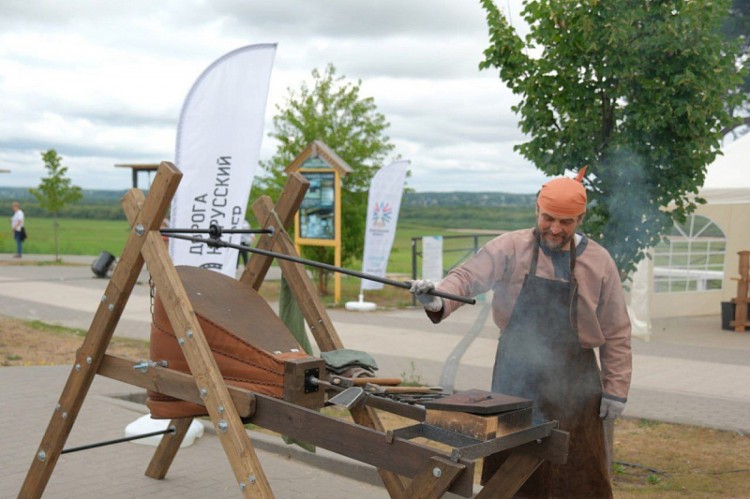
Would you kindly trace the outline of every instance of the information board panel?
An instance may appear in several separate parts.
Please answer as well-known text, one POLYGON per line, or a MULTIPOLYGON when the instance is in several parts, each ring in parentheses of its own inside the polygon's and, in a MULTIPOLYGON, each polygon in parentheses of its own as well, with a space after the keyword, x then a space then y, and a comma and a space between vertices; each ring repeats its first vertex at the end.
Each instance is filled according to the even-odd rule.
POLYGON ((299 211, 300 229, 300 237, 306 239, 335 239, 335 172, 301 172, 310 183, 310 187, 304 197, 299 211))

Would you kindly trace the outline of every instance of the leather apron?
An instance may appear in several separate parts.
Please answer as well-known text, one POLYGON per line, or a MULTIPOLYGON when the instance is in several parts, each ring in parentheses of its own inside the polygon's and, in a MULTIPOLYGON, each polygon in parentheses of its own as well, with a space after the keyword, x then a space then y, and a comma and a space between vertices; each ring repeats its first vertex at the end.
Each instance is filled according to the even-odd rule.
MULTIPOLYGON (((534 419, 558 420, 560 429, 570 433, 569 457, 566 464, 558 465, 545 461, 535 472, 518 492, 518 497, 534 497, 607 498, 612 496, 606 453, 603 423, 598 414, 602 393, 600 373, 593 349, 581 348, 576 330, 577 286, 574 273, 575 263, 575 245, 571 240, 570 255, 570 281, 547 279, 536 276, 539 248, 539 243, 535 244, 531 266, 506 328, 501 332, 492 381, 492 391, 532 399, 534 403, 534 419)), ((504 460, 503 455, 496 455, 494 461, 498 463, 504 460)))

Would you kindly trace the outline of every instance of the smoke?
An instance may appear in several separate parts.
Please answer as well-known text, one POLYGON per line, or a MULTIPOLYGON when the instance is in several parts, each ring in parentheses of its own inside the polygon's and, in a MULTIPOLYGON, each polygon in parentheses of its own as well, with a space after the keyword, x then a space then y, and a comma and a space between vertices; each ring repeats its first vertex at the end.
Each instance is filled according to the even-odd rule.
POLYGON ((583 222, 587 235, 604 246, 610 253, 621 271, 628 272, 634 269, 636 264, 644 257, 646 249, 658 243, 665 230, 671 226, 670 214, 663 209, 659 191, 660 184, 680 182, 668 168, 654 170, 650 173, 639 155, 622 148, 611 153, 594 172, 589 181, 591 185, 587 215, 583 222))

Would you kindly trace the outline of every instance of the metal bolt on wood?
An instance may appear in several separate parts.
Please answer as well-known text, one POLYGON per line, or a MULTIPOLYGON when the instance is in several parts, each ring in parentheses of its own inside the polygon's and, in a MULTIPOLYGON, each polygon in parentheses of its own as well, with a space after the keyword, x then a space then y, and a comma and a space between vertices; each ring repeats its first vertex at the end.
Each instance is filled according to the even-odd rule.
POLYGON ((225 410, 224 406, 223 405, 219 405, 218 408, 218 412, 221 414, 223 414, 225 410))
POLYGON ((108 306, 108 310, 111 312, 114 311, 114 306, 113 304, 109 304, 108 306))
POLYGON ((243 491, 245 490, 247 486, 246 485, 244 482, 241 482, 239 485, 240 490, 243 491))
POLYGON ((206 388, 202 388, 201 390, 200 388, 200 397, 203 399, 205 399, 207 395, 207 390, 206 388))
POLYGON ((434 477, 436 478, 440 478, 442 474, 442 470, 438 467, 434 467, 432 471, 434 477))
POLYGON ((248 483, 251 484, 251 485, 256 483, 256 479, 255 475, 249 475, 248 478, 248 483))
POLYGON ((107 301, 107 296, 105 295, 103 295, 101 299, 101 302, 104 303, 107 301))
POLYGON ((143 235, 145 231, 143 225, 141 224, 137 224, 135 228, 135 232, 138 236, 142 236, 143 235))
POLYGON ((62 419, 66 419, 68 415, 68 413, 67 412, 63 412, 62 415, 62 419))
POLYGON ((190 329, 188 329, 186 333, 187 338, 191 339, 193 336, 193 331, 190 329))
POLYGON ((218 425, 218 429, 223 433, 225 433, 227 431, 228 427, 228 424, 225 419, 224 421, 223 419, 219 421, 218 425))
POLYGON ((75 369, 76 371, 80 371, 81 369, 81 365, 80 363, 76 363, 75 365, 75 369))
POLYGON ((55 409, 56 411, 60 411, 61 409, 61 404, 57 404, 55 409))
POLYGON ((185 339, 183 338, 179 338, 178 341, 179 345, 182 346, 185 344, 185 339))
POLYGON ((40 451, 37 456, 39 460, 39 461, 44 462, 46 459, 46 454, 44 451, 40 451))
POLYGON ((93 361, 92 357, 90 356, 89 355, 86 359, 87 364, 91 365, 93 361))

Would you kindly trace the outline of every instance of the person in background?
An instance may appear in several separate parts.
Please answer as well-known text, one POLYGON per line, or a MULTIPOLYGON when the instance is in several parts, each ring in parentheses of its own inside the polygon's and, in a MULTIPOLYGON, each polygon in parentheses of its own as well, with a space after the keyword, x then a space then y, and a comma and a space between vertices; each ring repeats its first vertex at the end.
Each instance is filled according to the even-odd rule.
POLYGON ((21 258, 25 231, 23 230, 25 219, 24 213, 21 209, 19 202, 15 201, 12 203, 13 215, 11 218, 11 225, 16 243, 17 251, 13 258, 21 258))
MULTIPOLYGON (((587 195, 581 180, 585 169, 575 178, 556 178, 544 184, 537 197, 535 227, 506 233, 490 241, 473 257, 461 266, 454 269, 437 285, 427 280, 415 280, 410 287, 434 324, 443 321, 462 304, 430 295, 432 289, 469 297, 492 290, 493 320, 501 330, 492 378, 492 391, 532 399, 535 418, 558 421, 560 429, 570 433, 568 462, 563 465, 544 462, 518 492, 521 497, 612 497, 603 421, 616 419, 624 411, 631 380, 631 327, 618 270, 607 250, 577 231, 585 215, 587 195), (601 371, 595 358, 594 348, 599 348, 601 371)), ((497 455, 496 465, 506 459, 507 455, 497 455)))
MULTIPOLYGON (((244 246, 251 246, 253 243, 255 238, 255 234, 249 233, 242 233, 240 240, 240 244, 244 246)), ((248 256, 248 250, 239 250, 239 259, 243 261, 243 266, 247 266, 248 256)), ((243 220, 241 228, 243 230, 250 230, 251 226, 247 220, 243 220)), ((238 265, 239 267, 239 260, 238 265)))

